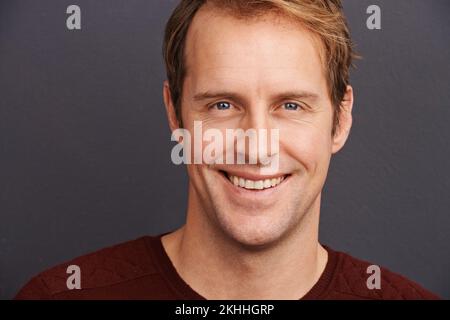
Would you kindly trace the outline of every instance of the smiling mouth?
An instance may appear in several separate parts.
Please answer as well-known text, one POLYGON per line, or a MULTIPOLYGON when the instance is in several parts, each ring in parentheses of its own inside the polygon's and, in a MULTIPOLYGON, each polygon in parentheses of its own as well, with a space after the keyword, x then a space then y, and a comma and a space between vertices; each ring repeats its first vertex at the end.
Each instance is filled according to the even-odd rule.
POLYGON ((289 174, 284 175, 277 177, 258 180, 247 179, 239 176, 229 174, 228 172, 221 170, 218 171, 231 183, 235 186, 244 189, 257 191, 258 190, 263 190, 276 187, 279 185, 291 175, 289 174))

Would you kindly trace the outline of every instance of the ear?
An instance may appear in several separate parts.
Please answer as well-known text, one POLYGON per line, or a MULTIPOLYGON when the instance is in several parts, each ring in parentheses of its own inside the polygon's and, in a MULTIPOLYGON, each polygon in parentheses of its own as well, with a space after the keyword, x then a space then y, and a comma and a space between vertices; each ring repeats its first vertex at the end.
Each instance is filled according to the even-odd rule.
POLYGON ((332 139, 332 154, 337 153, 344 145, 349 135, 352 125, 352 111, 354 99, 353 92, 353 88, 349 85, 348 85, 341 104, 341 111, 339 117, 339 124, 332 139))
POLYGON ((179 123, 176 114, 174 105, 171 97, 169 84, 167 80, 165 80, 163 86, 163 95, 166 112, 170 129, 172 132, 178 128, 179 128, 179 123))

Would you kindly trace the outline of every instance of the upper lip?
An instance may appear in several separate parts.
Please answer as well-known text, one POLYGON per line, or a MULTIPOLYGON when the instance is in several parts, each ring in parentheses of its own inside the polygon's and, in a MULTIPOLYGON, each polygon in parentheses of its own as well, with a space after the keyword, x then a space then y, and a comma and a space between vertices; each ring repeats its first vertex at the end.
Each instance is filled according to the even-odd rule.
POLYGON ((228 169, 220 169, 218 170, 226 172, 229 176, 235 176, 250 180, 255 180, 253 181, 269 179, 278 178, 288 175, 288 173, 279 173, 271 175, 262 175, 257 173, 253 173, 249 171, 244 171, 240 170, 230 169, 226 168, 228 169))

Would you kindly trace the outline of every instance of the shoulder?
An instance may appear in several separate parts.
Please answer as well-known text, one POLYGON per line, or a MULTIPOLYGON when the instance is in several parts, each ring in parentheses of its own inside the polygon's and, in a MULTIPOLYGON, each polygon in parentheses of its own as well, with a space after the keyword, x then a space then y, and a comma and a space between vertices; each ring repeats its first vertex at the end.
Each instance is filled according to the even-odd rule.
MULTIPOLYGON (((331 299, 360 299, 383 300, 406 300, 439 299, 438 296, 425 289, 417 283, 403 276, 377 264, 356 258, 343 252, 333 251, 338 261, 333 279, 333 283, 328 294, 331 299)), ((334 250, 327 248, 329 252, 334 250)))
POLYGON ((82 289, 90 289, 115 285, 148 275, 156 273, 152 260, 148 243, 154 238, 147 236, 111 246, 76 258, 61 264, 42 272, 34 277, 20 290, 14 299, 51 299, 60 294, 65 294, 71 291, 68 287, 69 278, 79 271, 80 281, 82 289))

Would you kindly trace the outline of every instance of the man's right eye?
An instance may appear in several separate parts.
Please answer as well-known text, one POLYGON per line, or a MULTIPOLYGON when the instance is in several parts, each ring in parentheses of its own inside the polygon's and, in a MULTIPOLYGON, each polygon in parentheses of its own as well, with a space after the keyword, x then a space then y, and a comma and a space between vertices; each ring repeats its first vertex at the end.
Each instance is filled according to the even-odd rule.
POLYGON ((231 104, 227 102, 220 102, 216 103, 211 106, 212 108, 216 108, 218 110, 227 110, 231 108, 231 104))

